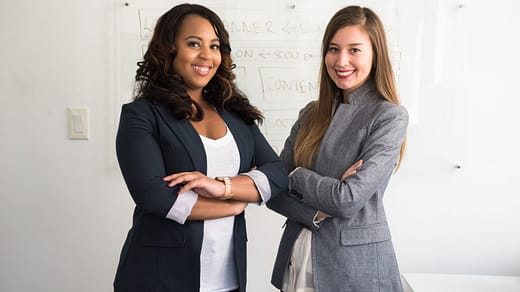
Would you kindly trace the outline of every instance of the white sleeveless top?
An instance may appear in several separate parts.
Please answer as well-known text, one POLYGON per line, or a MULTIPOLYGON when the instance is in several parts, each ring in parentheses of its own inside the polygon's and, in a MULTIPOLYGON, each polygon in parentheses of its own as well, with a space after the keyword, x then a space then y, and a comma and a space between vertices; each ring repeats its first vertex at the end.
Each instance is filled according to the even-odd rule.
MULTIPOLYGON (((200 258, 201 273, 200 274, 200 292, 221 292, 233 290, 239 288, 237 271, 234 259, 233 232, 234 220, 234 216, 230 216, 225 218, 213 219, 204 221, 204 231, 202 247, 200 258)), ((207 158, 207 177, 226 176, 235 176, 238 174, 240 165, 240 156, 238 148, 232 135, 228 127, 227 132, 225 136, 216 140, 201 136, 207 158)))

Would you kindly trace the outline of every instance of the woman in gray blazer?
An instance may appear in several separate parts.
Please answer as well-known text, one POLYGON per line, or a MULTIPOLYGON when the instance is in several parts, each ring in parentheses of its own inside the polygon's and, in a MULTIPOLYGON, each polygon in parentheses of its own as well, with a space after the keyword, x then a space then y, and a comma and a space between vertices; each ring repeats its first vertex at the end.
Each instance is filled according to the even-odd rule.
POLYGON ((302 109, 280 156, 289 172, 289 193, 272 198, 266 205, 287 218, 286 225, 280 244, 272 276, 272 284, 285 292, 300 291, 333 292, 346 291, 365 292, 382 291, 387 292, 402 291, 399 271, 383 206, 383 195, 390 177, 400 162, 403 154, 408 118, 407 111, 399 103, 382 23, 375 13, 369 9, 351 5, 339 11, 332 17, 325 31, 322 46, 322 57, 319 98, 302 109))

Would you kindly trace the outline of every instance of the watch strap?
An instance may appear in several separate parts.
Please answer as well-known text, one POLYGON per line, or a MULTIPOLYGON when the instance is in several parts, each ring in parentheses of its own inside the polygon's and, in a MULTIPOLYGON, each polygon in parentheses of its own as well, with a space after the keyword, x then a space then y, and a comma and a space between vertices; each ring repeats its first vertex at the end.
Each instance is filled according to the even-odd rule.
POLYGON ((229 176, 219 176, 215 178, 218 181, 220 181, 224 183, 225 187, 225 191, 222 197, 219 198, 224 200, 229 198, 231 194, 231 180, 229 176))

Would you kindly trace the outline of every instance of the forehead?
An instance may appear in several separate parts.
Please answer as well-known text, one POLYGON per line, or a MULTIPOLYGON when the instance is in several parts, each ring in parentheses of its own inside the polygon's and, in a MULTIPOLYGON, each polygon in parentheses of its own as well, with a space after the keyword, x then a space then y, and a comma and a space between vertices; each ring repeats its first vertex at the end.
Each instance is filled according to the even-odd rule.
POLYGON ((192 15, 187 15, 183 20, 179 29, 178 34, 179 38, 183 38, 191 36, 195 36, 199 37, 213 40, 218 38, 214 28, 210 21, 199 15, 192 15))
POLYGON ((354 26, 347 26, 343 27, 336 31, 331 40, 331 44, 332 43, 343 45, 358 44, 367 45, 371 45, 370 38, 367 32, 359 25, 354 26))

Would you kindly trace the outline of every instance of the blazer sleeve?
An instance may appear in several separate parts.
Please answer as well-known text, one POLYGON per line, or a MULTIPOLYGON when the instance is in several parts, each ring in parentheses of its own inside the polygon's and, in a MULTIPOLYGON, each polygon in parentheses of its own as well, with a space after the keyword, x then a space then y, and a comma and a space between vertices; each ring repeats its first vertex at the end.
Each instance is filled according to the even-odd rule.
POLYGON ((165 217, 172 206, 177 197, 178 187, 169 188, 162 178, 166 176, 163 158, 161 152, 158 140, 158 133, 156 119, 150 104, 143 102, 133 102, 123 106, 121 114, 119 126, 116 138, 116 151, 119 164, 122 174, 131 195, 137 207, 146 213, 151 213, 161 217, 165 217))
MULTIPOLYGON (((316 229, 319 227, 312 222, 318 210, 317 209, 306 204, 293 196, 288 188, 285 192, 267 202, 267 207, 276 212, 286 217, 290 220, 303 224, 310 229, 316 229)), ((282 161, 286 169, 290 172, 295 168, 294 163, 294 142, 300 128, 304 114, 310 108, 310 104, 300 111, 299 117, 291 129, 289 137, 285 141, 284 147, 280 155, 282 161)))
POLYGON ((288 181, 287 172, 279 157, 268 142, 265 137, 260 131, 256 124, 250 125, 250 130, 253 136, 254 144, 254 165, 258 171, 262 172, 266 176, 269 183, 270 191, 270 197, 266 199, 269 201, 282 192, 287 190, 288 186, 288 181))
POLYGON ((350 176, 344 181, 334 178, 323 176, 309 169, 299 168, 290 176, 289 181, 292 190, 298 194, 302 202, 318 209, 334 217, 348 218, 357 213, 377 191, 383 191, 396 165, 402 143, 405 137, 408 123, 408 115, 404 107, 392 105, 383 109, 375 119, 366 141, 361 149, 359 159, 363 159, 363 164, 354 175, 350 176))

